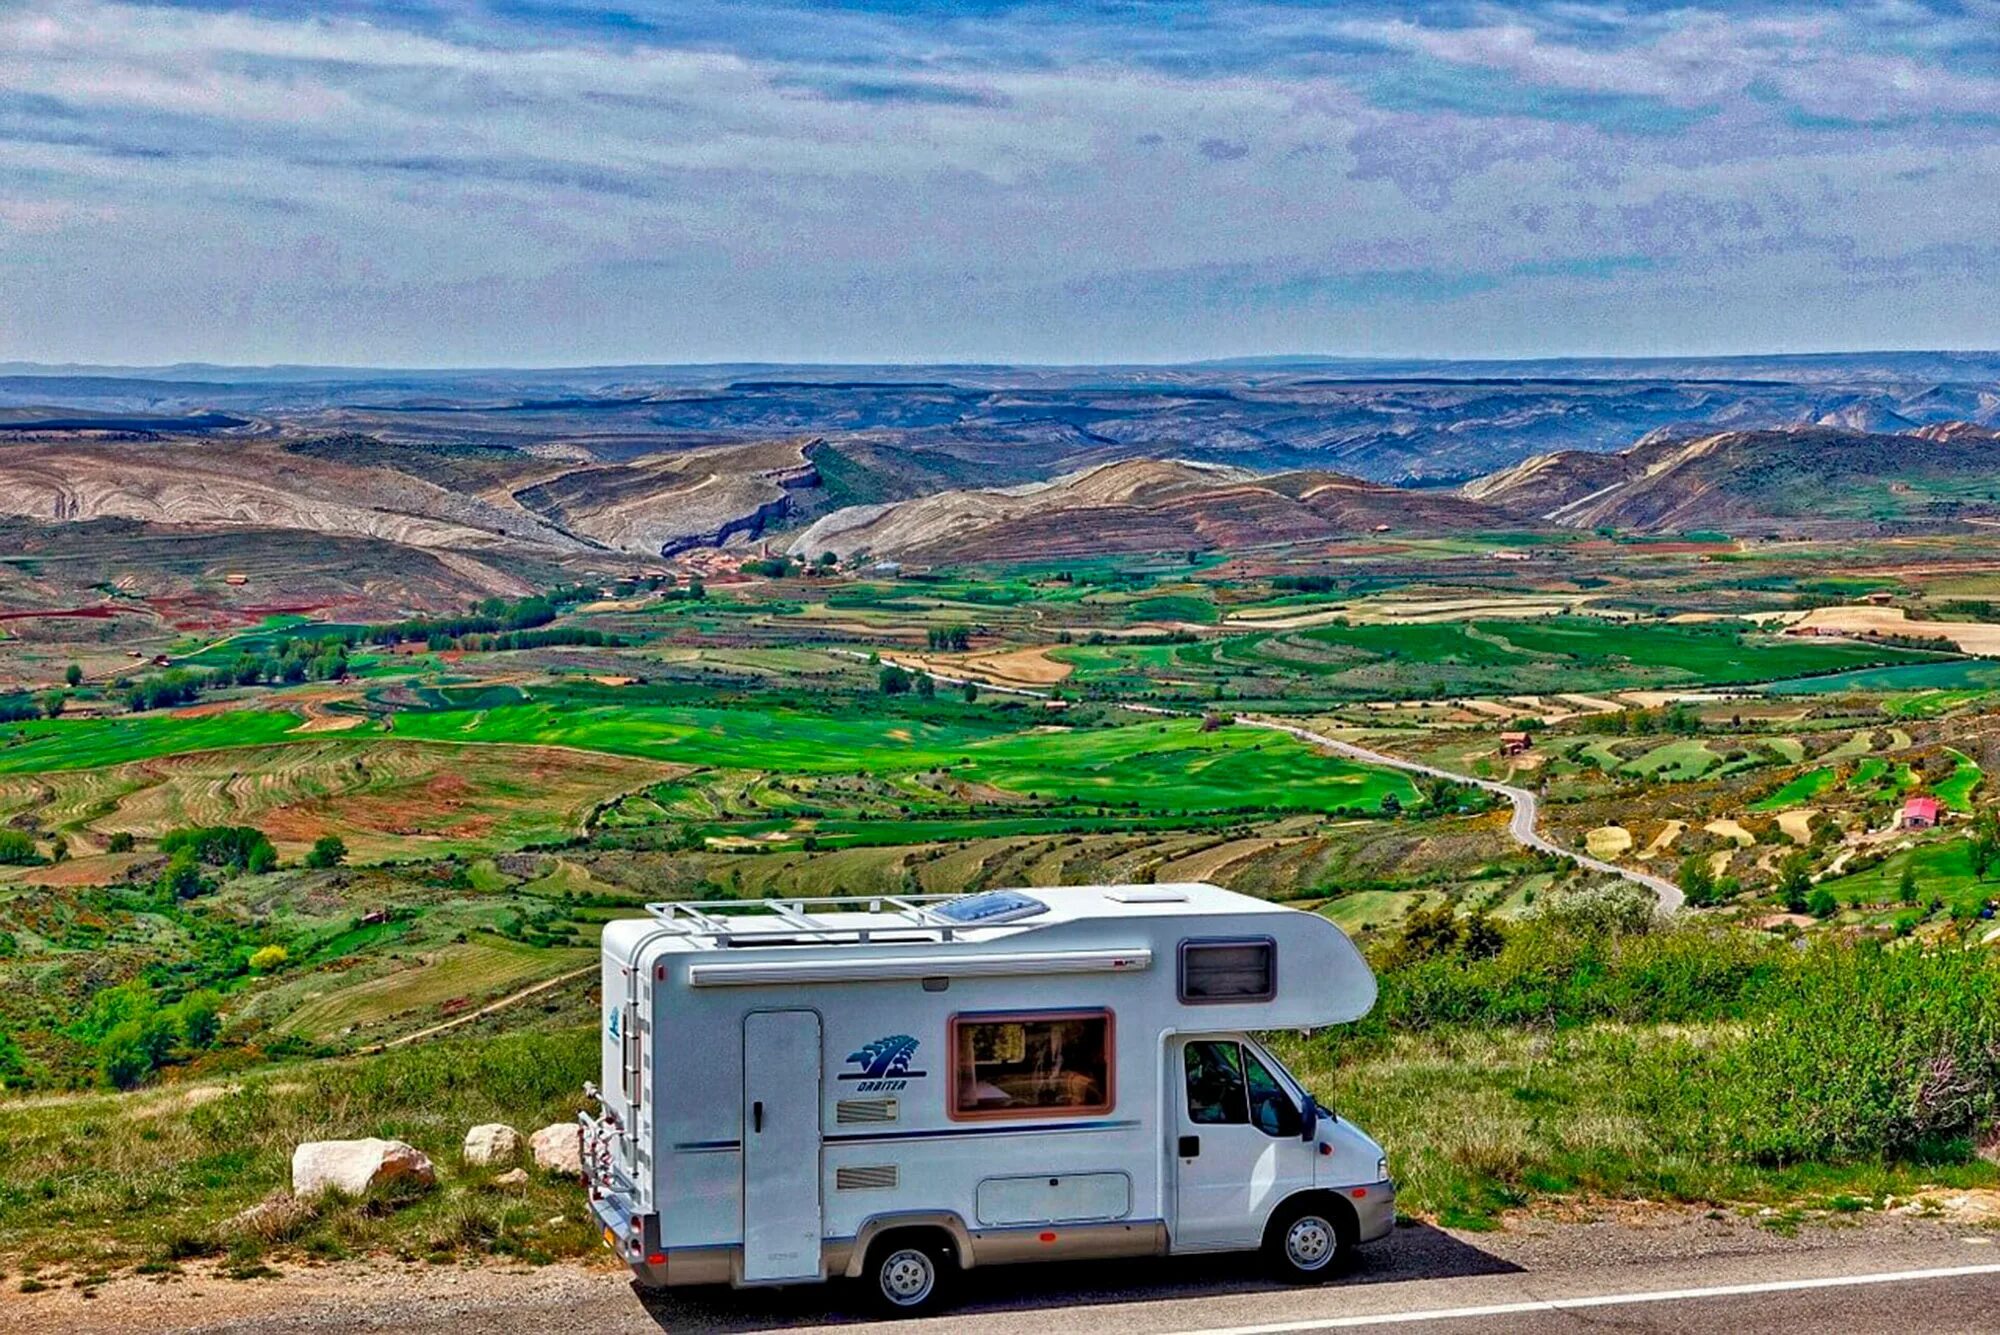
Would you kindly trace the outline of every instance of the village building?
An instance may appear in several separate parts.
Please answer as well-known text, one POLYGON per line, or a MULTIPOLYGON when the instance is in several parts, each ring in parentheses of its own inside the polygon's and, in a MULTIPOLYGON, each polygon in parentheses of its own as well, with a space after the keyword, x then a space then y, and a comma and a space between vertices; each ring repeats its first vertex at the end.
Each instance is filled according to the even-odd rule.
POLYGON ((1904 805, 1900 825, 1906 829, 1926 829, 1936 827, 1940 817, 1940 803, 1935 797, 1911 797, 1904 805))

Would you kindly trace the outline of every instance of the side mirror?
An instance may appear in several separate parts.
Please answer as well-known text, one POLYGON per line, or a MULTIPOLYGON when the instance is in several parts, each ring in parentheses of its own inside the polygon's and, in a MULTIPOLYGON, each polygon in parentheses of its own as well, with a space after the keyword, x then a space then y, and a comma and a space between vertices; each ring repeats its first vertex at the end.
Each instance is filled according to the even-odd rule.
POLYGON ((1307 1093, 1304 1098, 1304 1102, 1301 1112, 1302 1127, 1301 1140, 1309 1143, 1315 1139, 1317 1124, 1323 1111, 1311 1094, 1307 1093))

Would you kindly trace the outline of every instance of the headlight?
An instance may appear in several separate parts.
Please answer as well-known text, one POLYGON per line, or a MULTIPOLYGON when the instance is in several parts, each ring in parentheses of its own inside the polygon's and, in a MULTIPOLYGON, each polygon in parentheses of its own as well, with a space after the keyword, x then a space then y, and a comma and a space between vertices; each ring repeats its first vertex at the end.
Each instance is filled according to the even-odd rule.
POLYGON ((1378 1157, 1377 1168, 1377 1181, 1386 1181, 1389 1176, 1388 1163, 1386 1155, 1378 1157))

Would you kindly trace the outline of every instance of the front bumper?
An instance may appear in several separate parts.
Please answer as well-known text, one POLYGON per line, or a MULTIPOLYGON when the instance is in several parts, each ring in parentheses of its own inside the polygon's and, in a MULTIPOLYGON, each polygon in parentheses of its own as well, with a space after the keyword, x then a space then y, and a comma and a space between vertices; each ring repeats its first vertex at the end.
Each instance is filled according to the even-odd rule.
POLYGON ((1396 1188, 1393 1179, 1342 1189, 1341 1193, 1355 1212, 1357 1223, 1356 1243, 1368 1243, 1386 1236, 1394 1229, 1396 1218, 1396 1188))

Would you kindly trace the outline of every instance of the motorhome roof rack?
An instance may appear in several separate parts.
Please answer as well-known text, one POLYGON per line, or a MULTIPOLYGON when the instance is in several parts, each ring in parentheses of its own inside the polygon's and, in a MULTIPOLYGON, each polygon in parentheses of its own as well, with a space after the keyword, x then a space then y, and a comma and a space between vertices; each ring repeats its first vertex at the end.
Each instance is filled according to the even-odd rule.
POLYGON ((939 914, 933 906, 969 898, 965 895, 942 894, 651 902, 645 909, 665 926, 689 938, 725 947, 735 942, 768 940, 865 943, 887 934, 907 940, 912 932, 936 935, 936 940, 949 942, 969 929, 998 924, 955 921, 939 914), (831 921, 816 914, 834 911, 850 921, 831 921))

